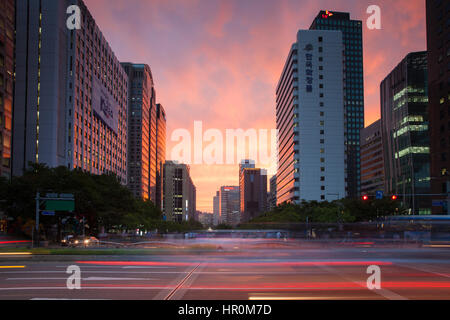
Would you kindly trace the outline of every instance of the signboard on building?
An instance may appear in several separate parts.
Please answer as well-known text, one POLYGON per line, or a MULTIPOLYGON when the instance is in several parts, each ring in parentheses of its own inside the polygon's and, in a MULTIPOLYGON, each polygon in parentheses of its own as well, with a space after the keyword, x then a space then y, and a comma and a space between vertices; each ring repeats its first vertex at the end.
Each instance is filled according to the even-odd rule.
POLYGON ((101 120, 104 124, 117 134, 118 132, 118 104, 113 97, 98 78, 94 76, 92 83, 92 106, 95 116, 101 120))

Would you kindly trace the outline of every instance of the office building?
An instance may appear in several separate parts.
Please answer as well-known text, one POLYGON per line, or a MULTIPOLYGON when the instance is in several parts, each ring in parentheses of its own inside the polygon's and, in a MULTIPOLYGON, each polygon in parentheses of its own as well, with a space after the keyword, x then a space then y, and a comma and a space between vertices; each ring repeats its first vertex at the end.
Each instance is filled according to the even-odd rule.
POLYGON ((361 130, 361 140, 360 144, 361 148, 361 195, 376 195, 376 193, 380 191, 384 193, 384 167, 383 148, 381 132, 381 120, 378 120, 369 126, 361 130))
POLYGON ((222 223, 221 219, 220 210, 220 191, 217 191, 215 196, 213 198, 213 222, 214 226, 216 226, 222 223))
POLYGON ((431 214, 431 198, 425 195, 430 193, 430 150, 428 101, 427 52, 415 52, 407 55, 382 82, 380 87, 381 97, 381 122, 385 169, 385 193, 398 195, 401 202, 413 214, 431 214))
POLYGON ((240 176, 240 204, 241 222, 248 222, 267 211, 267 173, 265 170, 257 168, 244 168, 240 176))
POLYGON ((276 185, 277 187, 276 180, 276 175, 275 175, 270 179, 269 186, 270 184, 269 188, 270 190, 268 196, 268 210, 270 211, 276 208, 277 206, 276 185))
POLYGON ((449 16, 450 4, 449 0, 440 1, 426 0, 426 7, 427 36, 428 58, 429 110, 430 133, 431 173, 431 193, 435 195, 432 198, 432 210, 433 214, 450 214, 450 88, 450 49, 448 45, 448 39, 450 39, 449 16))
POLYGON ((52 167, 65 166, 70 169, 78 168, 93 174, 111 173, 116 175, 123 185, 127 184, 127 120, 128 78, 126 74, 88 9, 82 0, 40 1, 16 0, 16 75, 13 123, 13 175, 21 175, 28 166, 29 162, 43 164, 52 167), (81 29, 69 30, 66 24, 68 16, 66 10, 72 4, 78 5, 81 11, 81 29))
POLYGON ((240 190, 239 186, 224 186, 220 188, 220 215, 222 219, 222 222, 228 225, 233 226, 240 224, 240 190))
POLYGON ((338 31, 314 30, 300 30, 297 35, 297 40, 290 49, 286 63, 277 86, 276 114, 277 127, 279 131, 278 148, 277 197, 277 204, 288 203, 299 203, 303 201, 333 201, 345 197, 345 162, 343 76, 343 46, 342 33, 338 31))
POLYGON ((141 198, 145 200, 150 200, 156 203, 156 194, 151 198, 151 191, 156 189, 156 178, 155 174, 151 175, 151 170, 156 170, 156 151, 155 144, 150 141, 156 139, 156 132, 152 136, 150 129, 151 123, 156 122, 156 110, 156 100, 152 73, 148 65, 143 64, 121 63, 128 77, 128 158, 128 187, 137 198, 141 198), (155 160, 155 164, 150 162, 155 160))
POLYGON ((166 157, 166 114, 164 109, 161 104, 157 104, 156 107, 156 198, 155 202, 158 208, 162 208, 163 190, 163 167, 166 157))
POLYGON ((163 212, 167 220, 178 222, 187 221, 195 218, 196 208, 196 188, 190 176, 190 167, 184 164, 180 164, 172 161, 166 161, 163 167, 163 212))
POLYGON ((0 4, 0 176, 10 178, 11 172, 12 138, 12 120, 13 98, 14 72, 14 50, 15 16, 15 0, 2 0, 0 4))
POLYGON ((210 227, 214 226, 213 221, 214 215, 210 213, 202 212, 198 212, 198 221, 205 227, 210 227))
POLYGON ((344 124, 346 150, 345 154, 346 158, 346 197, 355 198, 359 197, 360 191, 360 135, 360 129, 364 128, 364 84, 363 61, 363 42, 362 31, 363 25, 361 20, 352 20, 349 13, 324 11, 320 11, 318 15, 314 20, 310 28, 312 30, 337 30, 342 32, 343 53, 344 65, 343 81, 344 91, 344 124))

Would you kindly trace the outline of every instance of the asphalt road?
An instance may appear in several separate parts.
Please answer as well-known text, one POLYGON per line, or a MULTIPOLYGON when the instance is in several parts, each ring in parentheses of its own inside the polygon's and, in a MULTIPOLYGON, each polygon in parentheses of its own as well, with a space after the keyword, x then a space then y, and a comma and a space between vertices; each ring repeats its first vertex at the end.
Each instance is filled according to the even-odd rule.
POLYGON ((0 256, 0 300, 94 299, 147 300, 265 300, 378 299, 450 299, 450 248, 376 248, 354 247, 348 248, 330 247, 311 249, 286 249, 278 248, 208 252, 203 254, 166 254, 139 256, 79 256, 75 257, 59 256, 44 257, 40 256, 0 256), (381 272, 381 289, 369 290, 367 286, 367 268, 371 265, 379 265, 381 272), (73 265, 79 266, 81 271, 81 289, 67 289, 67 268, 73 265))

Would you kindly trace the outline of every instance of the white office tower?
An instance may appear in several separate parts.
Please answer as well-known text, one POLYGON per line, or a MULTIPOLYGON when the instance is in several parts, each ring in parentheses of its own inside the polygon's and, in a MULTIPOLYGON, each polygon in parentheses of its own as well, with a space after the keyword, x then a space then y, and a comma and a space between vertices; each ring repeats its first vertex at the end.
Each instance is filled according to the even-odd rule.
POLYGON ((279 131, 278 154, 279 166, 277 176, 277 204, 288 202, 299 203, 303 200, 310 201, 333 201, 345 197, 345 155, 343 94, 344 90, 343 73, 344 69, 342 35, 340 31, 309 30, 299 30, 297 37, 297 42, 292 45, 287 61, 277 87, 277 127, 279 131))

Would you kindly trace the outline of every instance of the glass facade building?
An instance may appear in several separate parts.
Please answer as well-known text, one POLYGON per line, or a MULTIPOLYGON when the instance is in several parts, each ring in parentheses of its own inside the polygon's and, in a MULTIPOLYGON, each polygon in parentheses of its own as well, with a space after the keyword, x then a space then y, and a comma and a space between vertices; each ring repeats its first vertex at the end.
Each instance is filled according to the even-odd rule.
POLYGON ((15 25, 15 0, 2 0, 0 4, 0 176, 10 178, 11 172, 12 138, 12 121, 13 99, 14 67, 14 47, 15 25))
POLYGON ((431 145, 431 184, 433 196, 433 204, 432 208, 433 214, 450 214, 450 0, 426 0, 426 10, 428 61, 429 83, 429 113, 431 145))
POLYGON ((163 188, 163 167, 166 157, 166 114, 164 109, 161 104, 157 104, 156 109, 156 127, 157 131, 156 142, 156 198, 155 203, 158 208, 162 208, 163 188))
POLYGON ((150 197, 150 190, 156 186, 156 180, 150 179, 150 165, 151 154, 156 152, 156 150, 152 150, 150 141, 156 137, 150 135, 150 128, 152 109, 156 108, 155 101, 153 79, 149 65, 126 63, 121 63, 128 76, 129 81, 128 96, 128 170, 128 186, 135 196, 142 199, 156 201, 150 197))
POLYGON ((385 193, 397 195, 405 207, 413 214, 431 214, 431 197, 425 195, 430 194, 430 149, 429 126, 428 99, 427 56, 427 52, 415 52, 407 55, 403 60, 382 82, 380 87, 381 101, 381 115, 385 170, 385 193))
POLYGON ((324 11, 320 11, 310 27, 311 30, 338 30, 342 32, 342 36, 344 52, 344 109, 346 156, 346 197, 355 198, 359 197, 360 191, 360 177, 361 173, 360 158, 360 129, 364 128, 364 84, 363 61, 363 49, 362 22, 359 20, 350 20, 350 13, 324 11))

